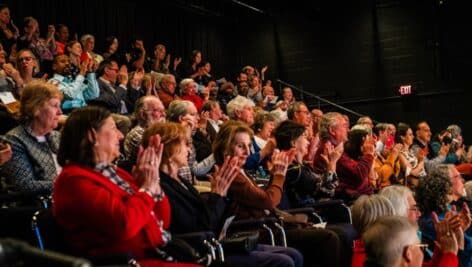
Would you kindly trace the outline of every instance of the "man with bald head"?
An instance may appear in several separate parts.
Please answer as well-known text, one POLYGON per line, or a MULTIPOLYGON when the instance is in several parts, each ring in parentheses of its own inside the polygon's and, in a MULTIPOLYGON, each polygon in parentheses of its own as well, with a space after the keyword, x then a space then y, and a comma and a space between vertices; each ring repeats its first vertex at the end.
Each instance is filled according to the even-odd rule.
POLYGON ((137 157, 138 149, 141 143, 142 136, 146 128, 154 123, 159 122, 164 122, 166 115, 164 105, 158 97, 151 95, 142 97, 137 100, 134 114, 136 119, 138 123, 135 127, 128 132, 125 138, 124 147, 125 163, 121 164, 123 168, 131 170, 131 167, 136 163, 137 157))

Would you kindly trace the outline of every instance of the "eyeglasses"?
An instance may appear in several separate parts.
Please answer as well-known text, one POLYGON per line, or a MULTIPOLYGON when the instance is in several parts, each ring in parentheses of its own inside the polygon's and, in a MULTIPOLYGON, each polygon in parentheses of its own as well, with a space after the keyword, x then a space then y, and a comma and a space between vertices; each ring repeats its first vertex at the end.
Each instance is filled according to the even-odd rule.
POLYGON ((306 114, 304 115, 308 115, 311 113, 307 110, 303 111, 305 110, 298 110, 300 111, 295 111, 298 112, 306 114))
POLYGON ((410 208, 407 210, 414 212, 420 212, 420 211, 419 207, 415 206, 410 208))
POLYGON ((118 72, 120 70, 117 68, 112 68, 108 67, 108 69, 118 72))
POLYGON ((423 251, 425 251, 429 246, 428 244, 420 243, 416 244, 412 244, 411 246, 415 246, 418 247, 423 251))
POLYGON ((22 62, 23 61, 27 61, 28 62, 34 59, 32 58, 34 57, 22 57, 18 58, 18 61, 22 62))
POLYGON ((143 111, 146 111, 144 112, 159 113, 164 113, 165 111, 166 110, 158 109, 148 109, 143 111))

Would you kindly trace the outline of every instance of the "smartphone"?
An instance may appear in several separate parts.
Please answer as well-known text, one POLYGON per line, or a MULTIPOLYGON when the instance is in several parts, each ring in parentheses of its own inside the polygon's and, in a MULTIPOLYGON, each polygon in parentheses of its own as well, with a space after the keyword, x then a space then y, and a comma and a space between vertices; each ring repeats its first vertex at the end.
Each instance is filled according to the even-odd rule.
POLYGON ((389 135, 385 143, 385 148, 389 150, 389 149, 393 148, 393 147, 395 144, 394 140, 394 136, 392 134, 390 135, 389 135))

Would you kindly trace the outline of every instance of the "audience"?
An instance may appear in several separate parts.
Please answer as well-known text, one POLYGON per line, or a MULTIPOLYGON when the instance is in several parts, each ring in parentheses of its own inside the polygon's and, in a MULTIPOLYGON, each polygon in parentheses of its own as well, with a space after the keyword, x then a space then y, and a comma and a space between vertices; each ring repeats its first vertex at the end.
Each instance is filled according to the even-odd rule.
POLYGON ((163 147, 159 136, 150 137, 149 146, 140 153, 132 176, 112 163, 119 154, 119 143, 123 136, 116 126, 109 111, 98 107, 86 107, 72 112, 64 127, 58 159, 63 169, 55 182, 53 197, 54 202, 53 209, 54 217, 63 231, 68 245, 85 256, 100 256, 124 253, 131 253, 142 266, 194 266, 190 264, 170 263, 158 259, 155 248, 166 244, 171 238, 167 231, 170 221, 170 208, 168 200, 161 188, 158 168, 160 164, 163 147))
MULTIPOLYGON (((230 212, 235 215, 237 219, 258 218, 262 218, 274 212, 282 197, 285 178, 288 166, 295 156, 294 151, 286 152, 282 152, 274 151, 271 162, 271 179, 268 185, 263 188, 258 187, 254 180, 247 175, 243 169, 245 162, 249 155, 251 139, 253 134, 251 129, 244 123, 236 121, 229 121, 222 126, 217 136, 217 140, 213 147, 213 152, 215 159, 217 165, 221 165, 227 156, 236 157, 238 161, 237 165, 241 168, 237 176, 228 189, 228 197, 231 201, 230 212)), ((319 229, 312 227, 303 228, 302 224, 299 224, 300 227, 288 228, 286 230, 288 245, 297 249, 304 255, 305 266, 339 266, 341 261, 339 257, 341 249, 341 243, 337 234, 331 230, 325 229, 319 229)))
MULTIPOLYGON (((350 130, 348 114, 311 109, 313 103, 296 101, 291 88, 284 87, 278 96, 265 74, 268 69, 266 65, 260 70, 250 65, 244 66, 234 80, 215 79, 209 61, 202 59, 202 51, 194 50, 188 58, 174 57, 173 63, 163 43, 157 43, 150 57, 141 38, 131 38, 129 51, 118 51, 119 39, 115 36, 108 36, 100 56, 94 52, 95 36, 83 33, 80 44, 76 34, 69 39, 69 29, 65 24, 48 25, 46 38, 40 38, 39 22, 31 16, 25 17, 21 31, 13 24, 8 6, 0 4, 0 116, 1 120, 0 163, 1 188, 22 193, 45 195, 54 192, 52 209, 69 243, 86 257, 132 252, 142 266, 178 266, 186 264, 162 262, 152 250, 165 245, 169 237, 166 228, 177 234, 195 231, 211 231, 218 234, 226 218, 234 214, 238 219, 257 218, 273 215, 283 218, 289 246, 297 247, 305 257, 305 266, 349 266, 352 241, 337 224, 328 224, 325 229, 313 229, 304 214, 291 224, 287 213, 278 209, 308 207, 334 197, 342 198, 348 204, 355 201, 352 207, 353 222, 363 239, 356 240, 352 265, 416 266, 423 262, 416 247, 423 247, 413 235, 407 238, 404 233, 414 233, 414 225, 419 221, 418 237, 429 243, 432 249, 426 249, 424 266, 458 266, 472 266, 470 202, 470 181, 466 186, 462 177, 471 179, 472 149, 467 152, 459 124, 451 124, 431 140, 432 132, 427 121, 417 122, 415 132, 406 124, 378 123, 368 116, 361 116, 350 130), (70 114, 59 145, 62 112, 70 114), (408 218, 411 225, 396 217, 381 217, 394 214, 408 218), (380 236, 385 227, 390 227, 391 234, 380 236), (160 176, 164 191, 170 195, 167 199, 160 186, 160 176), (208 200, 197 192, 207 192, 208 200)), ((226 254, 228 265, 271 266, 302 266, 302 257, 292 248, 271 248, 261 245, 248 255, 226 254)))
MULTIPOLYGON (((159 170, 163 188, 170 201, 172 218, 170 229, 172 233, 179 234, 201 231, 211 231, 218 235, 224 221, 227 190, 239 171, 236 158, 227 157, 222 165, 216 168, 215 173, 210 177, 211 189, 206 198, 202 198, 192 184, 178 175, 179 169, 187 165, 187 155, 190 149, 188 142, 190 135, 190 129, 181 124, 172 123, 156 123, 146 130, 143 137, 143 144, 145 148, 149 145, 148 138, 156 134, 161 135, 161 142, 165 144, 162 154, 161 164, 159 170)), ((290 248, 274 247, 259 244, 257 249, 247 254, 226 252, 226 260, 230 265, 239 266, 285 266, 302 267, 302 256, 295 250, 290 248)))

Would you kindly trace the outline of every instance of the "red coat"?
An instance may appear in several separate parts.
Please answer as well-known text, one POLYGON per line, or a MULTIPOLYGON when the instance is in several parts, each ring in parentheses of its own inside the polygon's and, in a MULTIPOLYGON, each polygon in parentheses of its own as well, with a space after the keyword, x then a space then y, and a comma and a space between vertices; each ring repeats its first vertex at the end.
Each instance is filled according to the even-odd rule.
MULTIPOLYGON (((155 247, 163 245, 162 233, 157 221, 162 221, 165 229, 170 225, 170 206, 166 196, 162 201, 156 202, 146 193, 140 192, 133 177, 119 167, 116 174, 128 182, 135 192, 132 196, 112 182, 106 177, 92 169, 71 164, 64 167, 61 173, 55 181, 53 193, 53 213, 57 221, 64 229, 66 239, 72 248, 82 252, 86 255, 98 255, 130 252, 138 259, 146 258, 147 251, 151 250, 155 247)), ((142 262, 148 266, 163 266, 169 264, 156 260, 142 262)))

